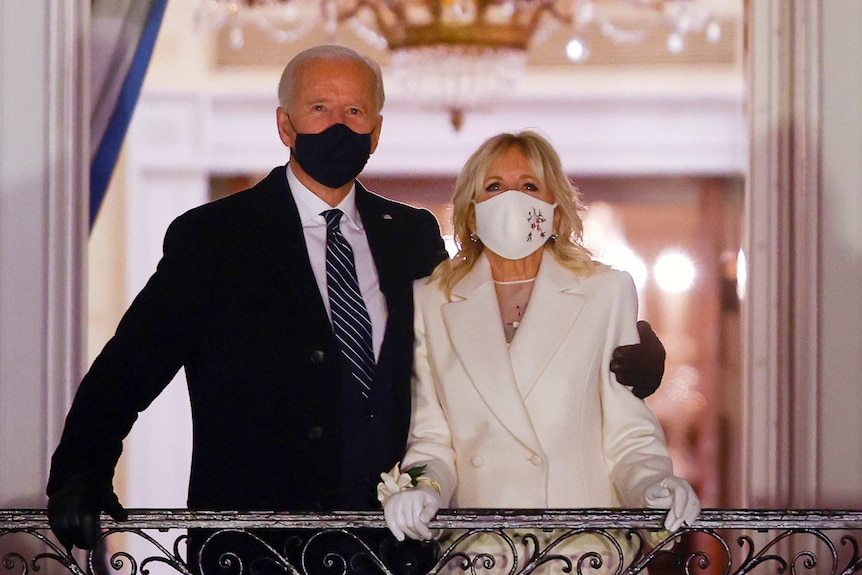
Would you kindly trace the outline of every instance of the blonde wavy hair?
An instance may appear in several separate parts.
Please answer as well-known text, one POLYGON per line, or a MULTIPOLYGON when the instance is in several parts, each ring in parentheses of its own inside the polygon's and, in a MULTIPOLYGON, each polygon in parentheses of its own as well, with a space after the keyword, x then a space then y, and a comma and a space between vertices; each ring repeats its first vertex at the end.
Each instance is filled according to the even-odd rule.
POLYGON ((582 243, 583 225, 581 215, 585 210, 578 190, 571 183, 563 170, 559 156, 547 139, 531 129, 519 132, 499 134, 485 141, 470 157, 461 171, 455 185, 453 197, 453 212, 454 238, 458 251, 455 256, 439 265, 432 274, 430 281, 439 281, 441 290, 449 297, 453 288, 473 267, 484 249, 482 242, 470 233, 475 221, 475 201, 484 190, 484 181, 491 162, 514 146, 519 147, 524 153, 541 188, 551 190, 557 205, 553 236, 549 243, 553 254, 560 263, 585 278, 607 267, 593 259, 592 254, 582 243))

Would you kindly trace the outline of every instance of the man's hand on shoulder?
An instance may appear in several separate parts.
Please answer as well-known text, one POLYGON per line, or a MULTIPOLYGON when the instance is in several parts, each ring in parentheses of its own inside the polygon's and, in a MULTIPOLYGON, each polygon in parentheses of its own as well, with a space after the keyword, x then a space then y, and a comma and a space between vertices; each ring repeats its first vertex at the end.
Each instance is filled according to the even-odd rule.
POLYGON ((100 533, 100 512, 105 511, 114 519, 120 521, 128 519, 128 515, 110 486, 83 476, 73 476, 68 479, 55 491, 49 497, 47 513, 50 527, 61 544, 69 551, 73 545, 82 549, 94 549, 100 533))
POLYGON ((653 330, 648 322, 642 320, 637 322, 637 327, 641 343, 617 347, 614 351, 609 369, 615 374, 619 383, 632 387, 632 393, 642 399, 651 395, 658 389, 663 375, 666 356, 665 348, 653 330))

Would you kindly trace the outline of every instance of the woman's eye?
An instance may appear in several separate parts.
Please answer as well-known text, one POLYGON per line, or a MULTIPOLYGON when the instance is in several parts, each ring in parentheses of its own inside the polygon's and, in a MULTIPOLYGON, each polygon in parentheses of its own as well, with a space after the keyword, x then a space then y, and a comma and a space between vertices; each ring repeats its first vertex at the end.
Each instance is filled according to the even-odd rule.
POLYGON ((499 191, 500 187, 499 183, 492 183, 488 185, 487 185, 485 189, 485 191, 491 192, 494 191, 499 191))
POLYGON ((539 191, 538 186, 532 183, 528 183, 524 185, 524 189, 527 191, 531 191, 536 192, 534 191, 539 191))

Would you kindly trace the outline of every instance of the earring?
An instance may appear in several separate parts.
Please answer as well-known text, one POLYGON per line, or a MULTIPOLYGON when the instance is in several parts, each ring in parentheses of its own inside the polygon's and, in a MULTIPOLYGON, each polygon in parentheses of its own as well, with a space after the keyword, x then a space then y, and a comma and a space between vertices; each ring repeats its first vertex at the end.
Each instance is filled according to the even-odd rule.
POLYGON ((470 232, 469 239, 474 243, 478 243, 479 239, 477 234, 474 232, 470 232))
POLYGON ((558 240, 559 235, 555 233, 554 233, 549 237, 550 241, 554 242, 558 240))

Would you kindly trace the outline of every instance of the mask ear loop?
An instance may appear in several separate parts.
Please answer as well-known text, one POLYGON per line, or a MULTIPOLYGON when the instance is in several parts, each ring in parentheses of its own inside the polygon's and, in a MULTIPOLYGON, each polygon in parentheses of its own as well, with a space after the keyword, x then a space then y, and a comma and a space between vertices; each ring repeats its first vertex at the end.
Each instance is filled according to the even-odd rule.
MULTIPOLYGON (((299 134, 292 122, 291 118, 285 107, 284 111, 286 118, 287 118, 291 128, 296 136, 300 135, 299 134)), ((295 151, 294 147, 290 147, 289 148, 291 155, 291 159, 294 159, 295 155, 295 151)), ((296 138, 294 136, 294 145, 295 147, 295 142, 296 138)))
MULTIPOLYGON (((556 227, 556 209, 558 206, 558 204, 554 202, 552 210, 553 215, 552 218, 552 227, 556 227)), ((559 234, 554 230, 549 237, 549 242, 555 242, 559 239, 559 234)))
MULTIPOLYGON (((478 235, 475 230, 471 230, 468 237, 472 243, 477 244, 479 243, 479 239, 478 235)), ((473 207, 472 222, 472 226, 476 226, 476 211, 477 201, 474 199, 471 203, 473 207)))
POLYGON ((293 123, 289 113, 287 111, 286 107, 282 109, 284 109, 284 113, 287 118, 289 123, 291 127, 296 134, 300 134, 299 133, 296 129, 293 123))

